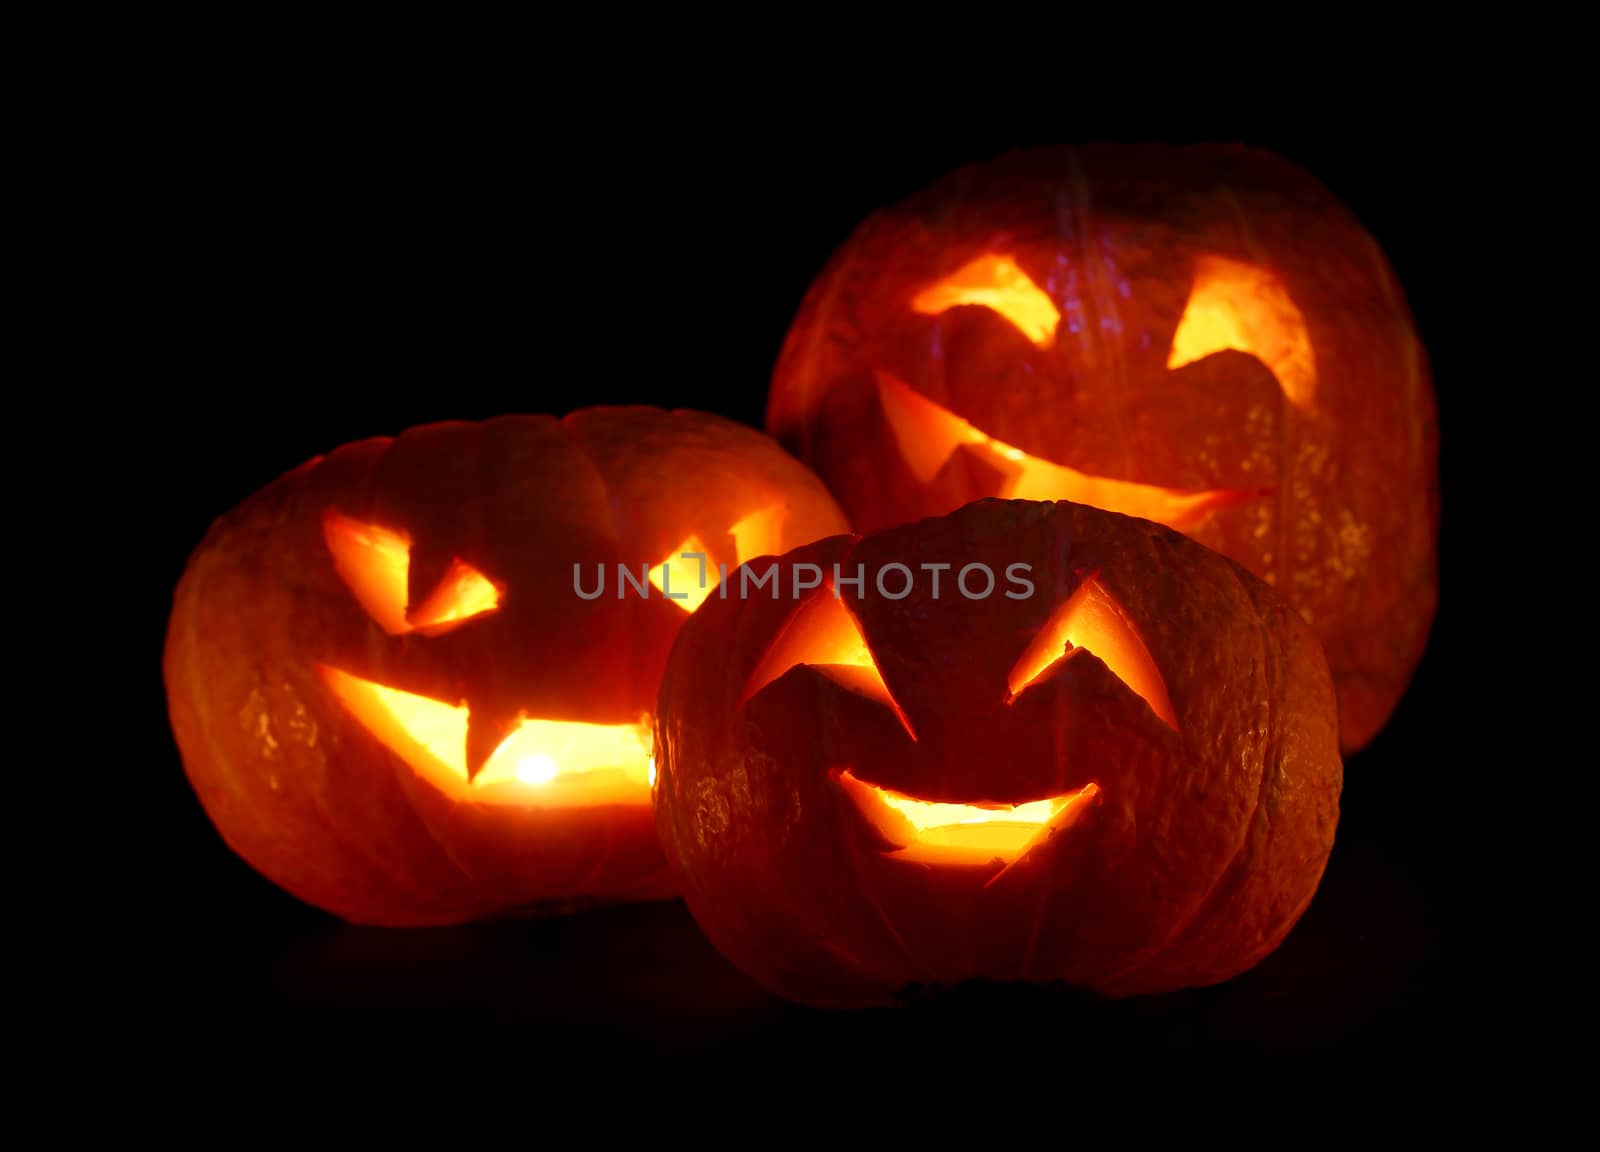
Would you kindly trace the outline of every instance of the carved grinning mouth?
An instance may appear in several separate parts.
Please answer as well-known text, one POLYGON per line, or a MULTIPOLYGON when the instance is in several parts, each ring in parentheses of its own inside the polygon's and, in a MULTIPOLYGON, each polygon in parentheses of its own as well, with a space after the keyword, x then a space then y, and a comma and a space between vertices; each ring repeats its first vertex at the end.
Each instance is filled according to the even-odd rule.
POLYGON ((469 780, 466 757, 469 709, 381 685, 328 666, 318 666, 325 682, 361 725, 423 778, 454 801, 484 805, 567 806, 610 804, 649 804, 654 772, 649 717, 634 724, 608 725, 524 718, 469 780))
MULTIPOLYGON (((874 785, 857 775, 862 765, 834 769, 829 776, 891 846, 887 854, 902 861, 949 866, 999 865, 1002 871, 1075 821, 1102 790, 1094 781, 1066 792, 1018 803, 932 801, 874 785)), ((1177 729, 1176 716, 1160 672, 1127 616, 1092 575, 1058 606, 1015 663, 1008 680, 1007 704, 1013 702, 1056 667, 1083 652, 1092 652, 1169 726, 1177 729)), ((893 711, 913 743, 918 739, 907 716, 893 698, 855 619, 827 584, 797 611, 750 677, 743 695, 746 701, 797 664, 807 665, 845 690, 874 701, 893 711)))
POLYGON ((986 434, 921 395, 894 376, 880 371, 877 375, 880 402, 903 458, 920 484, 930 485, 952 459, 963 453, 973 455, 1004 478, 995 494, 1004 499, 1066 500, 1159 522, 1180 531, 1192 526, 1213 509, 1241 502, 1261 494, 1255 489, 1186 491, 1096 476, 1031 456, 986 434))
POLYGON ((833 778, 880 833, 895 846, 888 854, 902 861, 949 866, 1010 865, 1056 833, 1070 827, 1100 789, 1094 782, 1074 791, 1035 801, 1016 804, 960 804, 924 801, 860 781, 848 768, 835 772, 833 778))

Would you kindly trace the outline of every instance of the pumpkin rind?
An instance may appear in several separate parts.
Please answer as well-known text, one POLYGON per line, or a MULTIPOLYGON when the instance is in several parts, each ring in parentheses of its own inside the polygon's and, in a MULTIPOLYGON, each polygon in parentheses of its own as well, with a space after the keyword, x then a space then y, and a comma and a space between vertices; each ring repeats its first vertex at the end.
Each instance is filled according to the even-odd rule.
POLYGON ((347 445, 291 471, 218 520, 193 555, 175 593, 163 662, 170 718, 187 773, 207 813, 232 849, 287 891, 353 922, 377 924, 451 923, 504 912, 671 895, 645 791, 638 803, 552 808, 457 803, 447 798, 355 720, 330 690, 318 668, 333 666, 357 676, 510 722, 518 712, 545 719, 621 725, 651 712, 667 650, 687 614, 655 593, 584 601, 574 593, 573 564, 633 567, 661 560, 697 527, 725 525, 760 507, 783 504, 785 546, 844 529, 842 514, 818 481, 762 434, 705 413, 600 407, 566 416, 506 416, 478 424, 444 423, 347 445), (412 591, 432 586, 458 556, 506 587, 495 613, 439 636, 387 636, 356 602, 330 562, 322 521, 328 510, 409 533, 412 591))
MULTIPOLYGON (((1421 658, 1437 602, 1438 465, 1435 403, 1428 364, 1403 295, 1382 250, 1350 212, 1310 175, 1272 154, 1240 147, 1104 145, 1024 151, 965 168, 865 221, 812 284, 786 338, 769 397, 767 429, 823 477, 861 532, 944 513, 976 498, 1008 495, 997 473, 976 457, 921 477, 908 467, 880 393, 884 376, 1010 449, 1096 477, 1186 491, 1239 494, 1187 525, 1167 521, 1269 581, 1311 623, 1324 643, 1340 697, 1342 741, 1348 751, 1366 744, 1390 716, 1421 658), (1003 252, 1060 313, 1048 347, 988 307, 972 304, 925 315, 914 308, 920 294, 978 259, 1003 252), (1203 283, 1215 284, 1224 305, 1295 311, 1307 344, 1292 351, 1257 340, 1261 355, 1222 346, 1170 369, 1189 304, 1203 283)), ((1091 500, 1055 490, 1032 497, 1091 500)))
POLYGON ((1250 968, 1278 946, 1313 897, 1334 838, 1342 776, 1332 684, 1316 636, 1282 599, 1238 565, 1161 526, 1080 505, 984 500, 946 516, 866 536, 823 539, 775 561, 786 589, 798 564, 868 573, 864 589, 844 588, 844 599, 892 696, 917 736, 913 742, 891 710, 845 690, 813 666, 795 666, 741 702, 751 673, 804 602, 764 595, 708 602, 679 635, 668 663, 656 717, 656 808, 660 835, 691 911, 718 949, 769 990, 804 1003, 844 1008, 892 1002, 906 986, 973 980, 1065 982, 1116 997, 1218 983, 1250 968), (945 865, 897 858, 837 783, 842 768, 877 787, 931 802, 1014 804, 1097 784, 1075 821, 1012 862, 945 865), (1177 720, 1175 730, 1092 653, 1080 652, 1007 702, 1005 674, 1053 610, 1086 578, 1096 579, 1131 620, 1165 682, 1177 720), (903 601, 880 596, 871 574, 888 563, 1031 564, 1034 597, 932 597, 925 577, 903 601))

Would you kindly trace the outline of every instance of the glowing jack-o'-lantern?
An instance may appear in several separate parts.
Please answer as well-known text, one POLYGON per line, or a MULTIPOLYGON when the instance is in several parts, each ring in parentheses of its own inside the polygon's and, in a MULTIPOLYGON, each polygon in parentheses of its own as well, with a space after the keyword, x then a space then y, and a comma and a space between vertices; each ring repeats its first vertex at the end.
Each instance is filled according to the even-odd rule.
POLYGON ((1333 684, 1316 635, 1272 589, 1232 561, 1163 526, 1069 503, 981 500, 952 514, 862 537, 835 536, 770 561, 779 595, 710 602, 682 630, 668 663, 656 716, 657 824, 690 908, 712 941, 741 968, 779 994, 825 1007, 891 1002, 904 986, 970 980, 1067 982, 1116 997, 1222 982, 1252 966, 1278 946, 1315 893, 1334 837, 1342 777, 1333 684))
POLYGON ((354 922, 397 924, 452 922, 508 911, 670 895, 650 813, 650 714, 669 645, 695 605, 716 587, 721 569, 844 529, 843 517, 818 480, 762 434, 705 413, 598 407, 565 417, 508 416, 481 424, 447 423, 348 445, 287 474, 220 519, 191 559, 176 594, 164 658, 170 715, 186 769, 209 816, 238 854, 288 891, 354 922))
POLYGON ((864 223, 813 285, 791 329, 774 376, 768 429, 820 473, 862 532, 948 511, 981 496, 1071 500, 1158 521, 1229 555, 1275 586, 1317 629, 1336 677, 1345 747, 1360 747, 1385 723, 1421 656, 1436 604, 1437 458, 1434 401, 1426 360, 1384 255, 1348 212, 1308 175, 1268 153, 1223 147, 1108 146, 1022 152, 963 170, 864 223))

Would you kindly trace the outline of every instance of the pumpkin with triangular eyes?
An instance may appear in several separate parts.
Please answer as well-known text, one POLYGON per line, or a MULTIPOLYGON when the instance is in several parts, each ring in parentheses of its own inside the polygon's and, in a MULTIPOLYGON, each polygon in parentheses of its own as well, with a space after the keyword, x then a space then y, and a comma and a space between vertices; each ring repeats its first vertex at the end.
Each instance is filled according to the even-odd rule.
POLYGON ((191 558, 176 592, 163 662, 171 720, 185 768, 206 811, 234 851, 289 892, 353 922, 381 924, 449 923, 502 913, 672 895, 652 823, 650 717, 665 656, 679 628, 727 568, 846 528, 841 512, 818 480, 761 433, 704 413, 630 407, 431 425, 344 446, 283 476, 218 521, 191 558))
POLYGON ((727 958, 775 993, 821 1007, 890 1004, 910 986, 984 981, 1062 982, 1110 996, 1151 994, 1225 981, 1258 963, 1283 940, 1315 894, 1334 839, 1342 779, 1333 684, 1315 633, 1274 590, 1234 562, 1163 526, 1082 505, 984 499, 947 516, 862 536, 836 536, 740 569, 741 597, 708 601, 675 640, 656 713, 656 810, 661 838, 692 914, 727 958))
POLYGON ((1158 521, 1234 558, 1278 589, 1319 632, 1337 681, 1345 748, 1362 747, 1386 721, 1420 660, 1436 605, 1437 459, 1435 404, 1426 357, 1384 253, 1346 208, 1306 172, 1270 154, 1240 147, 1103 146, 1022 151, 960 170, 863 223, 812 285, 792 325, 771 385, 767 429, 823 477, 861 532, 945 512, 982 497, 1072 500, 1158 521))

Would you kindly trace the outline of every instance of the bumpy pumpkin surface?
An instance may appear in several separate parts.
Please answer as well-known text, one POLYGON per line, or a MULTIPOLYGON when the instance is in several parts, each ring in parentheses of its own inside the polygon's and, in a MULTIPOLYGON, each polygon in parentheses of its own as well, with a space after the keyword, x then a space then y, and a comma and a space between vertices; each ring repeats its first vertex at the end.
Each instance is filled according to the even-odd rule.
POLYGON ((868 535, 831 537, 745 569, 772 582, 707 602, 676 639, 656 712, 657 826, 690 909, 717 948, 772 991, 808 1004, 843 1007, 890 1003, 908 986, 973 980, 1065 982, 1117 997, 1223 982, 1277 948, 1314 895, 1335 835, 1342 775, 1333 687, 1317 637, 1277 593, 1237 564, 1160 525, 1070 503, 983 500, 949 515, 868 535))
POLYGON ((943 513, 979 497, 1065 499, 1158 520, 1237 560, 1278 589, 1319 632, 1336 680, 1346 749, 1365 745, 1391 714, 1420 660, 1436 606, 1437 432, 1430 370, 1401 290, 1380 247, 1344 206, 1306 172, 1270 154, 1239 147, 1108 146, 1024 151, 963 169, 865 221, 813 284, 793 322, 771 385, 768 429, 827 481, 860 532, 943 513))
POLYGON ((507 416, 479 424, 437 424, 344 446, 285 475, 218 520, 193 555, 175 593, 163 663, 171 720, 186 771, 206 811, 229 845, 263 874, 297 896, 351 921, 379 924, 441 924, 505 912, 671 895, 650 811, 650 716, 668 649, 700 590, 700 553, 715 584, 717 568, 843 530, 844 518, 819 481, 762 434, 710 415, 640 408, 594 408, 565 417, 507 416), (621 581, 616 566, 626 565, 643 591, 621 581))

